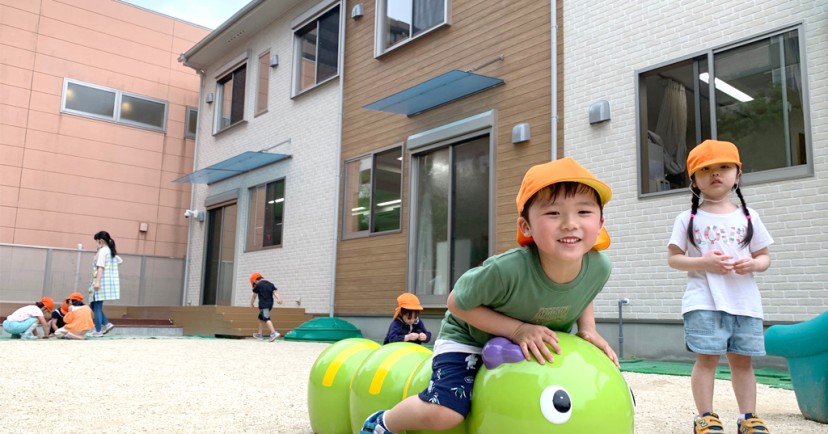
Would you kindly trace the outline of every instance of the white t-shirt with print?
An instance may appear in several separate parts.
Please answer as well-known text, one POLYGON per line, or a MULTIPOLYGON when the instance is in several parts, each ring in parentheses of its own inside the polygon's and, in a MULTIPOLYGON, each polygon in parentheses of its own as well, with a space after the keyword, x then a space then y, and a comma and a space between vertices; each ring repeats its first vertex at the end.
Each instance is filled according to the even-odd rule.
POLYGON ((15 311, 7 317, 7 320, 14 322, 19 322, 27 320, 33 317, 43 317, 44 315, 43 311, 35 305, 28 305, 20 308, 15 311))
MULTIPOLYGON (((742 247, 740 243, 744 238, 747 228, 747 218, 739 207, 736 211, 725 214, 713 214, 698 209, 694 219, 694 235, 696 246, 691 245, 687 236, 687 228, 690 218, 690 210, 681 213, 675 220, 669 244, 675 245, 691 257, 701 257, 712 250, 721 250, 725 255, 732 256, 733 261, 751 256, 755 252, 771 245, 773 240, 756 212, 752 208, 748 208, 753 226, 753 236, 748 247, 742 247)), ((728 312, 729 314, 763 318, 763 312, 760 293, 753 274, 739 275, 732 271, 724 275, 691 270, 688 274, 688 284, 682 299, 682 314, 696 310, 711 310, 728 312)))

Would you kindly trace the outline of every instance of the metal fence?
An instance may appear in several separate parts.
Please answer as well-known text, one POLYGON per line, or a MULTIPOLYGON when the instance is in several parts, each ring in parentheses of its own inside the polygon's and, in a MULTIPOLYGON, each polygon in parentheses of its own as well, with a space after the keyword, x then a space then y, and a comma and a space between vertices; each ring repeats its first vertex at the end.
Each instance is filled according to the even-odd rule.
MULTIPOLYGON (((90 251, 0 244, 0 302, 27 303, 37 300, 43 296, 49 296, 56 300, 62 300, 71 292, 78 291, 86 295, 91 281, 95 251, 90 251)), ((107 304, 137 306, 181 306, 183 295, 184 259, 124 254, 118 254, 125 261, 119 266, 121 289, 121 296, 119 301, 108 301, 107 304)))

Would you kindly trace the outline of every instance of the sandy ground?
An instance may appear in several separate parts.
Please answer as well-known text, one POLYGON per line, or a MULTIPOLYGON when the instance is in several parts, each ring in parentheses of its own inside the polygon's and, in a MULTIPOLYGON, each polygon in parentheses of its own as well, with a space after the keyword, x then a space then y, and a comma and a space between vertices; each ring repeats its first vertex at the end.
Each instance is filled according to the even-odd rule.
MULTIPOLYGON (((4 339, 0 343, 0 430, 4 433, 56 432, 71 433, 105 432, 130 433, 312 433, 307 416, 307 379, 311 365, 328 344, 280 341, 193 339, 104 339, 85 342, 50 340, 28 342, 4 339)), ((688 377, 623 373, 636 395, 636 433, 689 433, 694 411, 688 377)), ((758 389, 758 407, 773 433, 828 433, 828 426, 805 420, 798 410, 794 392, 760 385, 758 389)), ((735 432, 736 404, 728 381, 717 381, 715 403, 729 433, 735 432)))

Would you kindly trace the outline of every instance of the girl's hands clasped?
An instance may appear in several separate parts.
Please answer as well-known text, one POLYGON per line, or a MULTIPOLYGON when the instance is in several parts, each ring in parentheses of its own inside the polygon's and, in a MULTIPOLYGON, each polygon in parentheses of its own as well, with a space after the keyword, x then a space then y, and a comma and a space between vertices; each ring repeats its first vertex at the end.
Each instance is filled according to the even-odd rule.
POLYGON ((525 323, 521 323, 514 331, 509 339, 519 346, 526 360, 530 360, 534 356, 538 363, 543 364, 547 361, 554 362, 552 351, 548 348, 551 347, 555 354, 560 353, 560 349, 557 336, 555 332, 544 326, 525 323))

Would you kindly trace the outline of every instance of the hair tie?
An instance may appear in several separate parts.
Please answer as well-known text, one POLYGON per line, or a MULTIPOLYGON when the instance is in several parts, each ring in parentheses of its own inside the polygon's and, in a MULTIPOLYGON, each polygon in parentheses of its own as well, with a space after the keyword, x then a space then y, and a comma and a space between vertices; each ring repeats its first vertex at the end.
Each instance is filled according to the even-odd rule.
POLYGON ((752 216, 748 215, 746 216, 747 220, 750 220, 752 218, 750 217, 752 216))
POLYGON ((696 214, 691 213, 690 216, 691 219, 694 219, 695 215, 696 214))

